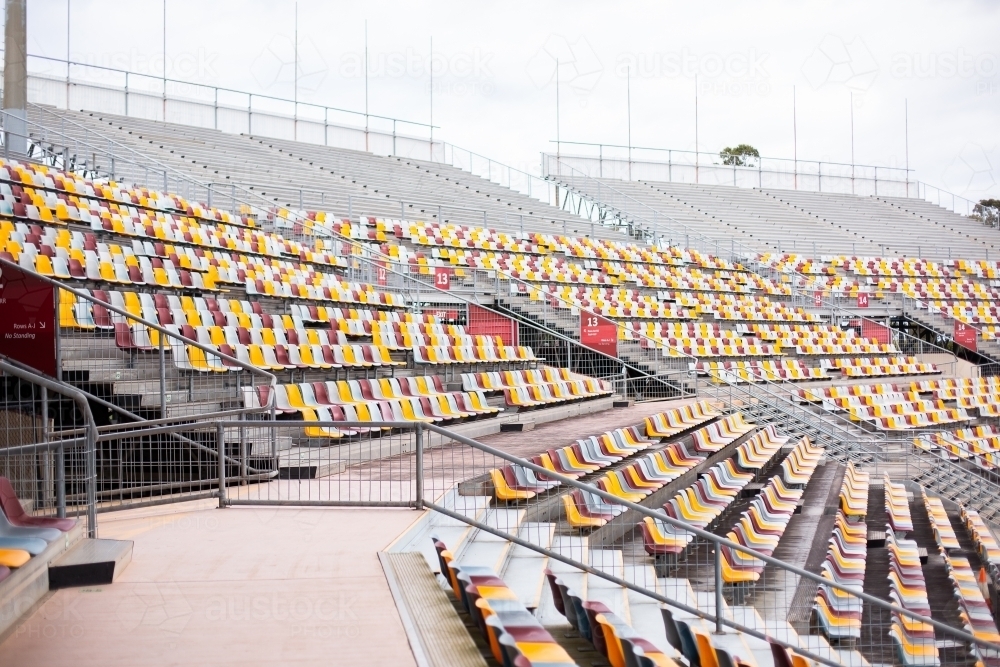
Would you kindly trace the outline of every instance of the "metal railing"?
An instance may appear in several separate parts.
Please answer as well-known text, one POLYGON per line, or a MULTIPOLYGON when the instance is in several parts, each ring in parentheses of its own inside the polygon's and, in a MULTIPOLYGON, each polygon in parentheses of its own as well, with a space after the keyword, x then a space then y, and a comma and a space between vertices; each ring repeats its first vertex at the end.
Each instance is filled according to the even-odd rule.
POLYGON ((598 150, 596 155, 567 155, 559 151, 558 159, 574 164, 587 171, 596 171, 602 177, 630 180, 646 180, 746 187, 762 187, 857 194, 876 194, 906 196, 916 192, 915 182, 906 168, 769 157, 743 157, 741 163, 731 159, 731 164, 725 164, 719 153, 569 141, 552 142, 557 144, 598 150))
POLYGON ((0 358, 0 418, 0 436, 0 476, 6 477, 27 512, 32 515, 64 517, 86 515, 88 537, 97 537, 95 502, 97 472, 96 457, 97 426, 86 396, 79 390, 36 373, 0 358))
POLYGON ((403 154, 429 158, 434 152, 433 130, 439 128, 426 123, 239 90, 56 58, 28 54, 29 63, 54 63, 65 68, 66 74, 62 77, 45 73, 28 72, 29 101, 69 109, 80 109, 197 126, 232 132, 245 132, 386 154, 403 154), (415 136, 397 131, 397 126, 423 134, 428 136, 415 136))
MULTIPOLYGON (((368 438, 334 447, 290 449, 282 475, 254 485, 234 466, 220 466, 217 493, 221 505, 355 506, 359 505, 426 508, 474 527, 467 540, 475 543, 478 533, 488 533, 536 552, 573 569, 549 565, 561 577, 580 577, 583 572, 667 606, 676 620, 700 618, 714 625, 715 632, 737 631, 749 638, 776 643, 824 665, 854 664, 846 652, 859 651, 866 660, 890 663, 897 650, 887 630, 902 618, 949 640, 935 644, 946 658, 962 657, 971 647, 980 653, 1000 648, 937 619, 952 607, 953 591, 928 591, 931 617, 830 580, 811 557, 807 567, 798 567, 779 557, 782 548, 760 551, 721 533, 749 512, 754 502, 737 496, 718 519, 703 529, 604 490, 593 482, 604 470, 579 480, 570 478, 437 425, 406 422, 291 422, 265 424, 266 429, 371 429, 368 438), (863 610, 857 639, 833 645, 802 638, 818 632, 819 621, 812 614, 819 587, 839 596, 840 603, 863 610), (571 528, 564 520, 563 497, 579 492, 621 511, 614 520, 587 533, 571 528), (495 504, 492 472, 512 465, 548 480, 549 490, 495 504), (637 528, 650 521, 689 538, 680 558, 649 557, 637 528), (757 563, 758 580, 734 582, 731 571, 733 562, 757 563), (777 631, 787 618, 795 632, 777 631), (546 525, 559 524, 555 537, 546 525)), ((826 552, 834 518, 805 512, 786 518, 788 530, 820 532, 810 547, 826 552)), ((732 456, 742 437, 649 497, 655 504, 691 483, 710 466, 732 456)), ((765 488, 772 485, 772 479, 797 438, 783 448, 771 449, 768 461, 749 471, 765 488)), ((820 465, 811 475, 824 490, 838 488, 841 478, 820 465)), ((918 493, 910 504, 915 522, 928 521, 920 512, 924 501, 918 493)), ((206 434, 240 426, 240 421, 205 424, 206 434)), ((460 564, 465 545, 451 545, 460 564)), ((875 526, 880 517, 876 505, 869 520, 875 526)), ((886 558, 869 549, 868 559, 886 558)), ((575 435, 567 434, 559 444, 570 443, 575 435)), ((633 465, 640 454, 622 463, 633 465)))
MULTIPOLYGON (((527 284, 492 270, 464 269, 461 275, 454 271, 447 290, 436 285, 433 273, 428 281, 422 273, 414 273, 411 266, 356 255, 346 273, 350 280, 402 291, 409 295, 411 306, 419 312, 428 304, 458 304, 465 308, 499 306, 499 314, 517 327, 518 344, 531 347, 537 356, 549 362, 595 378, 609 381, 626 391, 625 397, 659 398, 685 396, 693 392, 688 386, 689 374, 681 361, 693 358, 678 351, 679 360, 669 356, 668 350, 651 348, 638 354, 616 356, 583 345, 577 338, 570 335, 573 331, 565 322, 553 322, 543 313, 519 312, 504 305, 499 295, 530 289, 527 284)), ((564 308, 572 308, 572 304, 564 301, 564 308)))
POLYGON ((827 192, 846 194, 916 198, 922 199, 967 217, 974 212, 976 202, 913 178, 913 171, 902 167, 881 166, 761 156, 729 160, 728 164, 719 153, 599 143, 549 140, 551 144, 579 147, 597 154, 567 155, 559 149, 554 157, 600 178, 669 182, 827 192))

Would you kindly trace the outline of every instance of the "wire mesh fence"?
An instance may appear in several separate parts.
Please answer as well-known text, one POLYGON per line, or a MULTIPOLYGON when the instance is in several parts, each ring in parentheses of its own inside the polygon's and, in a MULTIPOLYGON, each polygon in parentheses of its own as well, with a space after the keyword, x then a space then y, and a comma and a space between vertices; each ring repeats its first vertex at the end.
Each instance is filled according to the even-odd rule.
POLYGON ((26 525, 17 514, 18 509, 29 516, 56 517, 85 516, 89 535, 96 536, 96 521, 93 513, 96 475, 95 460, 96 425, 87 400, 81 393, 5 360, 0 360, 0 479, 0 484, 9 487, 0 490, 4 500, 5 525, 0 535, 17 536, 11 526, 26 525), (10 503, 20 501, 20 509, 10 503))
POLYGON ((916 485, 862 468, 776 426, 744 419, 738 413, 722 414, 703 404, 641 424, 570 442, 558 442, 532 459, 522 459, 468 440, 435 456, 424 453, 424 489, 430 507, 478 528, 451 554, 458 566, 495 566, 511 587, 525 586, 538 562, 524 555, 505 558, 498 537, 542 551, 552 592, 544 583, 535 616, 554 618, 550 596, 602 605, 622 617, 629 606, 634 620, 642 608, 619 585, 665 604, 668 639, 674 629, 679 652, 691 656, 687 639, 703 636, 735 661, 748 662, 755 652, 770 653, 769 641, 785 644, 801 655, 824 664, 971 664, 996 650, 994 619, 965 622, 972 609, 982 609, 995 589, 992 581, 966 585, 990 569, 989 556, 966 526, 975 512, 939 502, 916 485))

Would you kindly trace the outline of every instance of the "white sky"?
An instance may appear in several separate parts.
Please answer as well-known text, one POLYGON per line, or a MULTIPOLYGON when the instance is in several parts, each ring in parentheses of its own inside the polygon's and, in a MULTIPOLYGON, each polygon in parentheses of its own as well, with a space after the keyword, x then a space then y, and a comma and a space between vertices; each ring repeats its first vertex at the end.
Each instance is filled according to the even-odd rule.
MULTIPOLYGON (((694 148, 694 73, 699 75, 699 144, 704 151, 744 142, 773 157, 792 157, 792 87, 797 87, 798 158, 850 162, 850 93, 854 93, 855 154, 857 163, 900 166, 905 163, 904 98, 909 100, 909 162, 918 179, 972 198, 1000 195, 1000 2, 781 2, 518 2, 358 2, 299 0, 299 100, 363 110, 365 98, 361 61, 368 22, 370 113, 428 122, 430 81, 425 67, 432 36, 436 60, 434 116, 437 137, 515 166, 537 171, 540 151, 553 150, 556 133, 554 58, 560 59, 561 138, 569 140, 626 144, 627 140, 625 64, 635 63, 631 79, 632 145, 682 149, 694 148)), ((167 58, 170 77, 286 97, 293 96, 294 1, 215 1, 167 0, 167 58)), ((160 74, 164 9, 160 0, 72 0, 72 59, 160 74)), ((29 54, 66 57, 66 0, 28 0, 29 54)))

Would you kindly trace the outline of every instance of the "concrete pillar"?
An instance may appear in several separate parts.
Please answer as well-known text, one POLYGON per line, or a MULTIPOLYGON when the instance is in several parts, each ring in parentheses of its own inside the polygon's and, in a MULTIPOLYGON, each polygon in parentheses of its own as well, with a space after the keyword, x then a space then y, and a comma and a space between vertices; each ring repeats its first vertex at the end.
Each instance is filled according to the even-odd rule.
POLYGON ((23 155, 27 152, 27 128, 26 121, 27 87, 26 11, 26 0, 6 0, 3 104, 4 112, 3 125, 6 132, 5 138, 9 152, 23 155))

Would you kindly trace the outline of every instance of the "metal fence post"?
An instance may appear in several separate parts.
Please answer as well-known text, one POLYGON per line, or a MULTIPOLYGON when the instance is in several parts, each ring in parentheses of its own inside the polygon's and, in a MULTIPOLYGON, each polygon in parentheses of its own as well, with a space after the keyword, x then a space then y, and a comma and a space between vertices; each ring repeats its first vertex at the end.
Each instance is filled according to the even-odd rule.
MULTIPOLYGON (((86 456, 87 480, 86 488, 87 500, 87 513, 88 537, 97 538, 96 495, 96 484, 97 428, 91 413, 88 420, 87 429, 87 452, 86 456)), ((65 494, 62 502, 65 506, 65 494)))
POLYGON ((423 426, 422 422, 417 422, 415 426, 415 448, 416 446, 415 461, 416 470, 415 487, 416 496, 415 503, 415 509, 420 510, 424 509, 423 502, 424 472, 423 469, 423 426))
POLYGON ((226 505, 226 483, 225 462, 224 439, 224 428, 221 421, 216 423, 216 432, 218 451, 218 484, 219 508, 224 508, 226 505))
POLYGON ((65 455, 64 445, 60 445, 56 451, 55 466, 56 497, 57 513, 58 518, 66 518, 66 512, 65 455))
POLYGON ((160 396, 161 418, 166 417, 166 411, 165 413, 166 403, 165 376, 165 360, 164 337, 163 332, 158 332, 159 350, 159 372, 160 396))
POLYGON ((722 579, 721 554, 721 544, 715 544, 715 571, 714 575, 715 581, 715 634, 724 634, 722 619, 723 598, 722 591, 723 583, 722 579))

